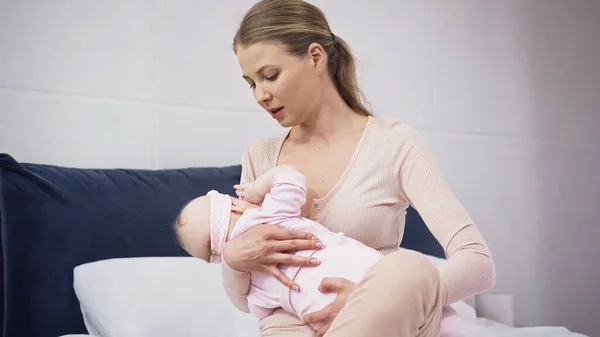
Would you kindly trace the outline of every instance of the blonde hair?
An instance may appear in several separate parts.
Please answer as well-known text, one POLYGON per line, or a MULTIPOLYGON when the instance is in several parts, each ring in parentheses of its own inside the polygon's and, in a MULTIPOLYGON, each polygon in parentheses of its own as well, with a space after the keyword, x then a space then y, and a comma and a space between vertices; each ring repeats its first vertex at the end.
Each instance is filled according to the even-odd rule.
POLYGON ((238 45, 249 46, 255 43, 267 41, 272 41, 280 43, 286 47, 288 52, 294 55, 300 56, 306 53, 311 43, 319 43, 324 49, 328 56, 327 69, 338 92, 348 106, 361 115, 372 116, 371 112, 363 102, 364 96, 358 87, 354 58, 348 44, 342 39, 332 33, 324 14, 318 7, 302 0, 261 0, 246 12, 234 38, 233 45, 234 53, 238 45))

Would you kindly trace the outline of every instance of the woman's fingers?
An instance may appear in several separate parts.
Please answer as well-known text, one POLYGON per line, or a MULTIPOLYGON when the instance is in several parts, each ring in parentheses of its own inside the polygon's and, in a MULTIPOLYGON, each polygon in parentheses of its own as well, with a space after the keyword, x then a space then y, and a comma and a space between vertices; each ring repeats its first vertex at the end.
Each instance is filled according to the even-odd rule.
POLYGON ((279 225, 275 225, 266 234, 266 239, 285 240, 299 239, 308 240, 318 240, 314 234, 306 232, 291 230, 283 227, 279 225))
POLYGON ((265 266, 265 268, 267 272, 275 277, 283 284, 287 287, 293 290, 298 291, 299 291, 299 286, 295 283, 279 270, 279 268, 275 265, 268 265, 270 266, 265 266))
POLYGON ((334 303, 332 303, 317 311, 315 311, 302 317, 302 320, 307 324, 318 323, 316 322, 326 321, 330 317, 332 312, 334 311, 333 308, 334 303))
POLYGON ((265 239, 269 240, 270 244, 269 248, 271 248, 273 252, 290 251, 315 249, 319 249, 323 247, 323 244, 318 237, 311 233, 292 230, 276 225, 265 234, 265 239))
POLYGON ((326 324, 317 332, 316 337, 321 337, 325 336, 325 334, 329 329, 333 321, 334 320, 331 320, 326 324))
POLYGON ((316 239, 305 240, 301 239, 290 239, 292 240, 287 240, 273 241, 269 242, 269 247, 270 251, 275 252, 294 251, 307 250, 320 249, 323 247, 323 243, 320 240, 316 239))
POLYGON ((333 292, 337 293, 343 290, 351 289, 355 284, 344 278, 326 277, 322 279, 321 283, 318 288, 319 291, 324 293, 333 292))
POLYGON ((320 262, 318 259, 309 257, 302 257, 289 254, 279 253, 274 253, 263 259, 265 260, 260 263, 275 264, 291 265, 302 266, 316 266, 320 264, 320 262))

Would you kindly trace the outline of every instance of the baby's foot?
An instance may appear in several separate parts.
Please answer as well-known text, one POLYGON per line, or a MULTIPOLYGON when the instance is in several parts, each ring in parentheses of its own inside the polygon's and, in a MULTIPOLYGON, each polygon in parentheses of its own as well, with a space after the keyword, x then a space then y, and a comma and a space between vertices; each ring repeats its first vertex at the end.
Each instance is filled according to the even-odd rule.
POLYGON ((234 185, 235 191, 239 198, 241 199, 257 205, 261 204, 264 198, 264 197, 258 194, 254 186, 253 182, 250 183, 234 185))

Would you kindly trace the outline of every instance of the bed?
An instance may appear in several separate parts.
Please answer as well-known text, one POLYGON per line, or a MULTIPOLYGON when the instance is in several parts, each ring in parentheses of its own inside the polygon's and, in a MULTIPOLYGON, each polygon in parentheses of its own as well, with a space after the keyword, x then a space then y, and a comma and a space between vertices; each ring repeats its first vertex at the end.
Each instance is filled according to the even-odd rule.
MULTIPOLYGON (((245 337, 257 336, 256 323, 252 317, 234 309, 223 293, 219 266, 210 264, 188 257, 175 241, 171 228, 172 219, 183 203, 193 197, 213 189, 234 195, 232 185, 239 180, 241 166, 183 168, 170 170, 88 169, 64 167, 20 162, 8 154, 0 154, 0 213, 2 240, 2 308, 2 336, 53 337, 65 336, 136 337, 232 336, 245 337)), ((561 327, 512 328, 476 315, 475 309, 463 301, 453 305, 465 320, 466 337, 531 337, 535 336, 554 337, 581 336, 561 327)), ((408 209, 406 230, 401 246, 425 253, 436 264, 444 260, 443 252, 414 209, 408 209)))

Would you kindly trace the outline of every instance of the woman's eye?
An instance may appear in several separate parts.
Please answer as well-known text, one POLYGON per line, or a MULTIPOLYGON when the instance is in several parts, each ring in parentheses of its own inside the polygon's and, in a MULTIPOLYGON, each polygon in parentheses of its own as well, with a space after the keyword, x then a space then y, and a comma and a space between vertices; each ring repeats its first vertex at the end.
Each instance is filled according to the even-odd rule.
POLYGON ((251 89, 254 88, 255 84, 253 83, 251 84, 249 84, 249 88, 251 89))
POLYGON ((269 76, 265 76, 265 79, 269 80, 267 81, 272 81, 276 80, 279 74, 280 73, 276 73, 276 74, 269 76))

